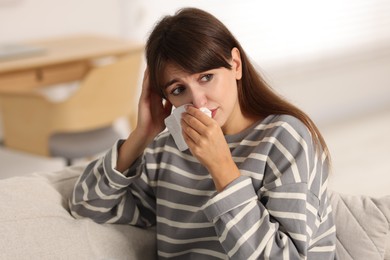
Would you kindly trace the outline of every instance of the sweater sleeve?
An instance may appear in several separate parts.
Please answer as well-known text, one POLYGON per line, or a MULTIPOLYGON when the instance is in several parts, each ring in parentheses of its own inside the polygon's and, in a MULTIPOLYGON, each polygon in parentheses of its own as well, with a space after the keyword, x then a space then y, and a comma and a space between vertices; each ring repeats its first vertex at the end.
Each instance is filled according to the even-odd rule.
POLYGON ((128 170, 124 173, 119 172, 115 169, 118 153, 118 149, 123 142, 121 139, 102 157, 90 163, 86 168, 76 183, 71 197, 69 202, 71 213, 74 217, 78 218, 87 217, 99 223, 114 223, 129 224, 143 227, 150 226, 155 224, 155 201, 153 189, 149 185, 144 170, 143 158, 138 158, 128 170))
POLYGON ((204 207, 204 211, 209 221, 213 223, 220 241, 230 259, 311 259, 311 250, 321 252, 312 259, 321 259, 322 252, 326 251, 327 256, 331 255, 335 245, 334 226, 329 215, 332 211, 322 204, 327 204, 326 199, 322 202, 321 198, 326 198, 326 181, 327 174, 324 170, 322 156, 318 156, 312 144, 311 136, 304 127, 298 127, 298 130, 287 123, 268 132, 259 145, 268 146, 267 152, 262 154, 253 154, 249 157, 264 158, 265 162, 257 165, 265 165, 259 172, 264 175, 262 186, 257 191, 252 178, 243 174, 220 193, 213 197, 204 207))

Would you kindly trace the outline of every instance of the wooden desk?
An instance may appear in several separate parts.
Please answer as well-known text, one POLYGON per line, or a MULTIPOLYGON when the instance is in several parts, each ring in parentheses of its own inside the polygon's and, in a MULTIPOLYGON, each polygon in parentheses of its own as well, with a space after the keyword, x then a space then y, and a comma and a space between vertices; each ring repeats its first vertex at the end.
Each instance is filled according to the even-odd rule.
POLYGON ((31 45, 43 47, 46 52, 32 56, 21 57, 13 59, 0 61, 0 91, 9 92, 19 92, 28 91, 38 87, 50 85, 57 83, 77 80, 82 78, 88 70, 91 60, 109 56, 121 56, 144 48, 142 44, 130 42, 121 39, 97 36, 72 36, 70 37, 58 38, 26 43, 31 45))

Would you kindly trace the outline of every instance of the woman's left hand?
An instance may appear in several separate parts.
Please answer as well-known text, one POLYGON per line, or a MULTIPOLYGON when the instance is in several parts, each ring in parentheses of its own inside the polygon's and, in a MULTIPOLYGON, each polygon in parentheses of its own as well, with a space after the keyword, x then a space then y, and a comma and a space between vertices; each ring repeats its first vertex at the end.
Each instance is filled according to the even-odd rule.
POLYGON ((197 108, 188 105, 186 113, 183 113, 182 118, 183 137, 193 155, 209 170, 218 191, 222 190, 231 182, 235 179, 240 176, 239 170, 234 162, 228 145, 221 128, 216 121, 209 117, 197 108))

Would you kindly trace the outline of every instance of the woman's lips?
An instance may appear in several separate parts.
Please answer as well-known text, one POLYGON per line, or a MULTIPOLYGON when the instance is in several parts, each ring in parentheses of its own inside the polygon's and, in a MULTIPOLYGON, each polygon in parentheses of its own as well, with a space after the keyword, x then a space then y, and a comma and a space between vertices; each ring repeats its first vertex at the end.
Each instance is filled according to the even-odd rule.
POLYGON ((217 109, 211 109, 210 112, 211 110, 211 114, 212 116, 210 117, 214 118, 217 112, 217 109))

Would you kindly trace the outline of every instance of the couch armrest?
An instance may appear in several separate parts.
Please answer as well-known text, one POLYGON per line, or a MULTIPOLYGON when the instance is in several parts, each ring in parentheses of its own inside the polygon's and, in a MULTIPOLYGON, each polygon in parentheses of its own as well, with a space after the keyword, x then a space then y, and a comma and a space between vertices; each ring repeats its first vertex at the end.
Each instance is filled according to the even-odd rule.
POLYGON ((23 259, 28 256, 32 259, 156 259, 155 238, 155 230, 147 230, 126 225, 98 224, 88 219, 75 219, 70 215, 67 201, 72 191, 74 184, 81 172, 83 167, 78 166, 66 168, 62 171, 51 173, 36 173, 24 176, 0 180, 0 259, 23 259))

